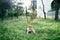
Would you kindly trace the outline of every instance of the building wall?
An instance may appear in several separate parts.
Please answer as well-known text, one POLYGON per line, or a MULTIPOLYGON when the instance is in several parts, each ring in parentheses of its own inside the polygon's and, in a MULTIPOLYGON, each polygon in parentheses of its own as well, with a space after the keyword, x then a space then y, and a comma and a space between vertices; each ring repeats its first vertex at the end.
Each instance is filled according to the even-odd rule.
POLYGON ((37 0, 31 0, 31 6, 34 8, 32 9, 37 9, 37 0))
POLYGON ((13 5, 17 6, 24 7, 24 1, 22 0, 12 0, 13 5))

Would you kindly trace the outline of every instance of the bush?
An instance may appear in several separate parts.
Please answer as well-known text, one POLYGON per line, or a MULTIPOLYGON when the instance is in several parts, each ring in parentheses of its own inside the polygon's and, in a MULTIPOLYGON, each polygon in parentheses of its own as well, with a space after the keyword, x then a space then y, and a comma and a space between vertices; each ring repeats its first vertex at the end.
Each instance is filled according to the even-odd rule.
POLYGON ((23 10, 21 8, 19 13, 21 16, 24 15, 23 10))
POLYGON ((16 17, 18 14, 18 16, 23 15, 23 10, 21 9, 18 10, 14 9, 8 9, 10 10, 6 10, 6 16, 10 17, 14 17, 12 16, 16 17), (18 12, 17 13, 17 11, 18 11, 18 12))
POLYGON ((36 11, 33 11, 30 15, 31 19, 35 19, 37 15, 36 11))

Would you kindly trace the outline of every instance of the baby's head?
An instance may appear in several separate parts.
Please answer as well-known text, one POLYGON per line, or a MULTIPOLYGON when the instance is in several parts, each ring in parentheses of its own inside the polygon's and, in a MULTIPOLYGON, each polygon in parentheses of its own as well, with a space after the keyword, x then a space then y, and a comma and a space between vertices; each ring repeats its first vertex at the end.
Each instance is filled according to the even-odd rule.
POLYGON ((29 29, 32 30, 32 26, 30 24, 29 29))

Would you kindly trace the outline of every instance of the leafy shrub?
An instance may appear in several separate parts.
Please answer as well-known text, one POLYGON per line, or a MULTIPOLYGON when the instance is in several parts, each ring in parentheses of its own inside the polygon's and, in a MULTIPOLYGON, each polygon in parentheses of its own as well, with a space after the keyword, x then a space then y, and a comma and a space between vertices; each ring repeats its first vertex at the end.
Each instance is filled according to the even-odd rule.
POLYGON ((31 19, 35 19, 37 15, 36 11, 33 11, 30 15, 31 19))

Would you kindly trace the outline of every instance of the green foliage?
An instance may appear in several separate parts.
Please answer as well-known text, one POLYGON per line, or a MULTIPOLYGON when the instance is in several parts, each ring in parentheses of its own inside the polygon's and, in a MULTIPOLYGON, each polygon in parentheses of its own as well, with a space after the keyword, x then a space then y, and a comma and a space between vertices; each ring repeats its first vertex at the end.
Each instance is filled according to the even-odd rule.
POLYGON ((55 10, 57 8, 55 8, 58 4, 59 5, 58 8, 59 10, 60 6, 60 0, 53 0, 51 4, 51 8, 55 10), (57 5, 56 4, 57 1, 57 5))
POLYGON ((8 13, 12 13, 13 14, 17 12, 16 9, 10 9, 9 8, 8 13))
POLYGON ((33 11, 33 12, 29 14, 31 18, 31 19, 35 19, 37 15, 36 11, 33 11))
POLYGON ((47 12, 54 12, 56 10, 50 10, 47 12))
POLYGON ((4 19, 6 11, 6 9, 10 9, 11 8, 11 4, 10 0, 0 0, 0 15, 1 17, 0 18, 4 19))
POLYGON ((24 15, 23 12, 22 8, 21 10, 20 8, 19 11, 15 9, 11 9, 8 11, 9 15, 7 16, 11 15, 16 16, 16 13, 20 14, 18 16, 22 15, 20 16, 24 15), (17 11, 18 11, 18 12, 17 13, 17 11))
POLYGON ((23 10, 23 8, 21 8, 19 13, 21 16, 24 15, 23 10))
POLYGON ((18 12, 14 9, 8 9, 10 10, 6 10, 6 16, 11 17, 13 16, 18 12))

